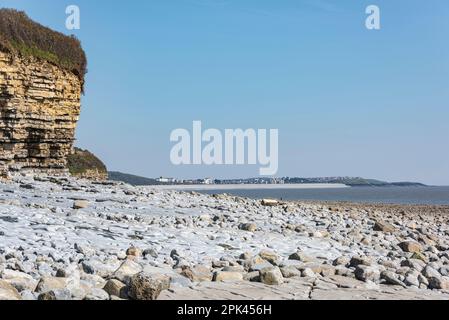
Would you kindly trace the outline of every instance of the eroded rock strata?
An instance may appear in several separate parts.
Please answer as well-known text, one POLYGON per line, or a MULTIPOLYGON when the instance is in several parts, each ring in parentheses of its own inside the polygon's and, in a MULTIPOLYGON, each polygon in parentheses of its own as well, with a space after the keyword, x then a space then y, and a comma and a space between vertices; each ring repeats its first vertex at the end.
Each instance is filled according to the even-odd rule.
POLYGON ((10 172, 22 170, 43 171, 55 173, 61 173, 66 171, 67 162, 66 157, 71 153, 74 139, 76 125, 80 114, 80 100, 82 89, 81 79, 73 73, 41 59, 30 57, 24 57, 10 53, 0 51, 0 175, 5 175, 10 172))

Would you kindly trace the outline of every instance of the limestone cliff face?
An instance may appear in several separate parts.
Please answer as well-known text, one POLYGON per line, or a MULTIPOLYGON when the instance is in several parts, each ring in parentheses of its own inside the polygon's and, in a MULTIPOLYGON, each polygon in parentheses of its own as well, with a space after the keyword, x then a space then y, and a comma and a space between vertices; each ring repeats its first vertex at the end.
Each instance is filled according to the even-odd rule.
POLYGON ((82 84, 80 78, 70 71, 56 66, 42 59, 31 57, 24 57, 14 54, 0 51, 0 175, 8 172, 25 170, 50 172, 54 174, 66 172, 67 164, 67 157, 72 151, 76 125, 80 115, 80 100, 82 92, 82 84))

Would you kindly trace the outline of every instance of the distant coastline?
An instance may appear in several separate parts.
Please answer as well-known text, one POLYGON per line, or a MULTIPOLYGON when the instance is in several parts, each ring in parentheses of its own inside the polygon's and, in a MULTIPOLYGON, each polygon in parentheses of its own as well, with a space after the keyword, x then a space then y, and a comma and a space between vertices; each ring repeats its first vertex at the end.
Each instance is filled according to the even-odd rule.
POLYGON ((215 184, 211 185, 159 185, 151 186, 159 190, 169 190, 198 191, 217 190, 221 191, 232 190, 281 190, 304 189, 334 189, 349 188, 351 187, 343 184, 215 184))
POLYGON ((249 189, 304 189, 327 188, 336 188, 336 186, 361 187, 414 187, 412 186, 427 187, 424 184, 415 182, 388 182, 379 180, 356 177, 329 177, 307 178, 290 177, 270 178, 269 177, 229 179, 215 179, 211 178, 193 179, 188 180, 162 177, 158 178, 149 178, 118 172, 108 172, 109 180, 122 182, 136 186, 158 186, 169 187, 167 189, 196 189, 202 188, 207 186, 207 189, 242 189, 242 185, 249 189))

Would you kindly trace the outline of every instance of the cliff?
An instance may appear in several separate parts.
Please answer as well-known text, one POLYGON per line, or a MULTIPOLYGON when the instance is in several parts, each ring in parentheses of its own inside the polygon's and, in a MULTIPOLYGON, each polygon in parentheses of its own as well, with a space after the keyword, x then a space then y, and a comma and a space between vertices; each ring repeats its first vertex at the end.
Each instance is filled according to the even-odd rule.
MULTIPOLYGON (((75 49, 77 40, 60 34, 31 21, 22 13, 11 10, 0 10, 0 174, 5 175, 13 171, 43 171, 54 174, 67 172, 67 157, 72 151, 77 121, 79 120, 84 79, 85 67, 76 68, 77 60, 64 54, 70 50, 82 50, 81 47, 75 49)), ((78 52, 77 56, 86 56, 78 52)))

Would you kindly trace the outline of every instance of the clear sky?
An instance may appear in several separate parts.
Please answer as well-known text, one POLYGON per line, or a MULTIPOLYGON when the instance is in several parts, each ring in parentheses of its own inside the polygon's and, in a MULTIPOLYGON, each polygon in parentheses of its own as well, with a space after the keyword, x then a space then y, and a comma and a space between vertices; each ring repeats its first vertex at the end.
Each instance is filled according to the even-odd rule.
POLYGON ((238 167, 172 166, 170 160, 170 132, 177 128, 191 128, 193 120, 201 120, 206 128, 279 128, 279 176, 359 176, 395 181, 409 180, 449 186, 449 2, 445 0, 215 0, 132 0, 128 1, 86 0, 2 0, 0 5, 25 10, 34 20, 64 33, 73 33, 81 40, 90 62, 81 120, 77 132, 77 145, 95 153, 113 170, 148 176, 200 177, 211 176, 216 178, 257 176, 259 166, 238 167), (81 8, 81 30, 72 32, 65 29, 65 7, 73 3, 81 8), (365 8, 372 3, 381 8, 381 31, 370 31, 365 28, 365 8))

